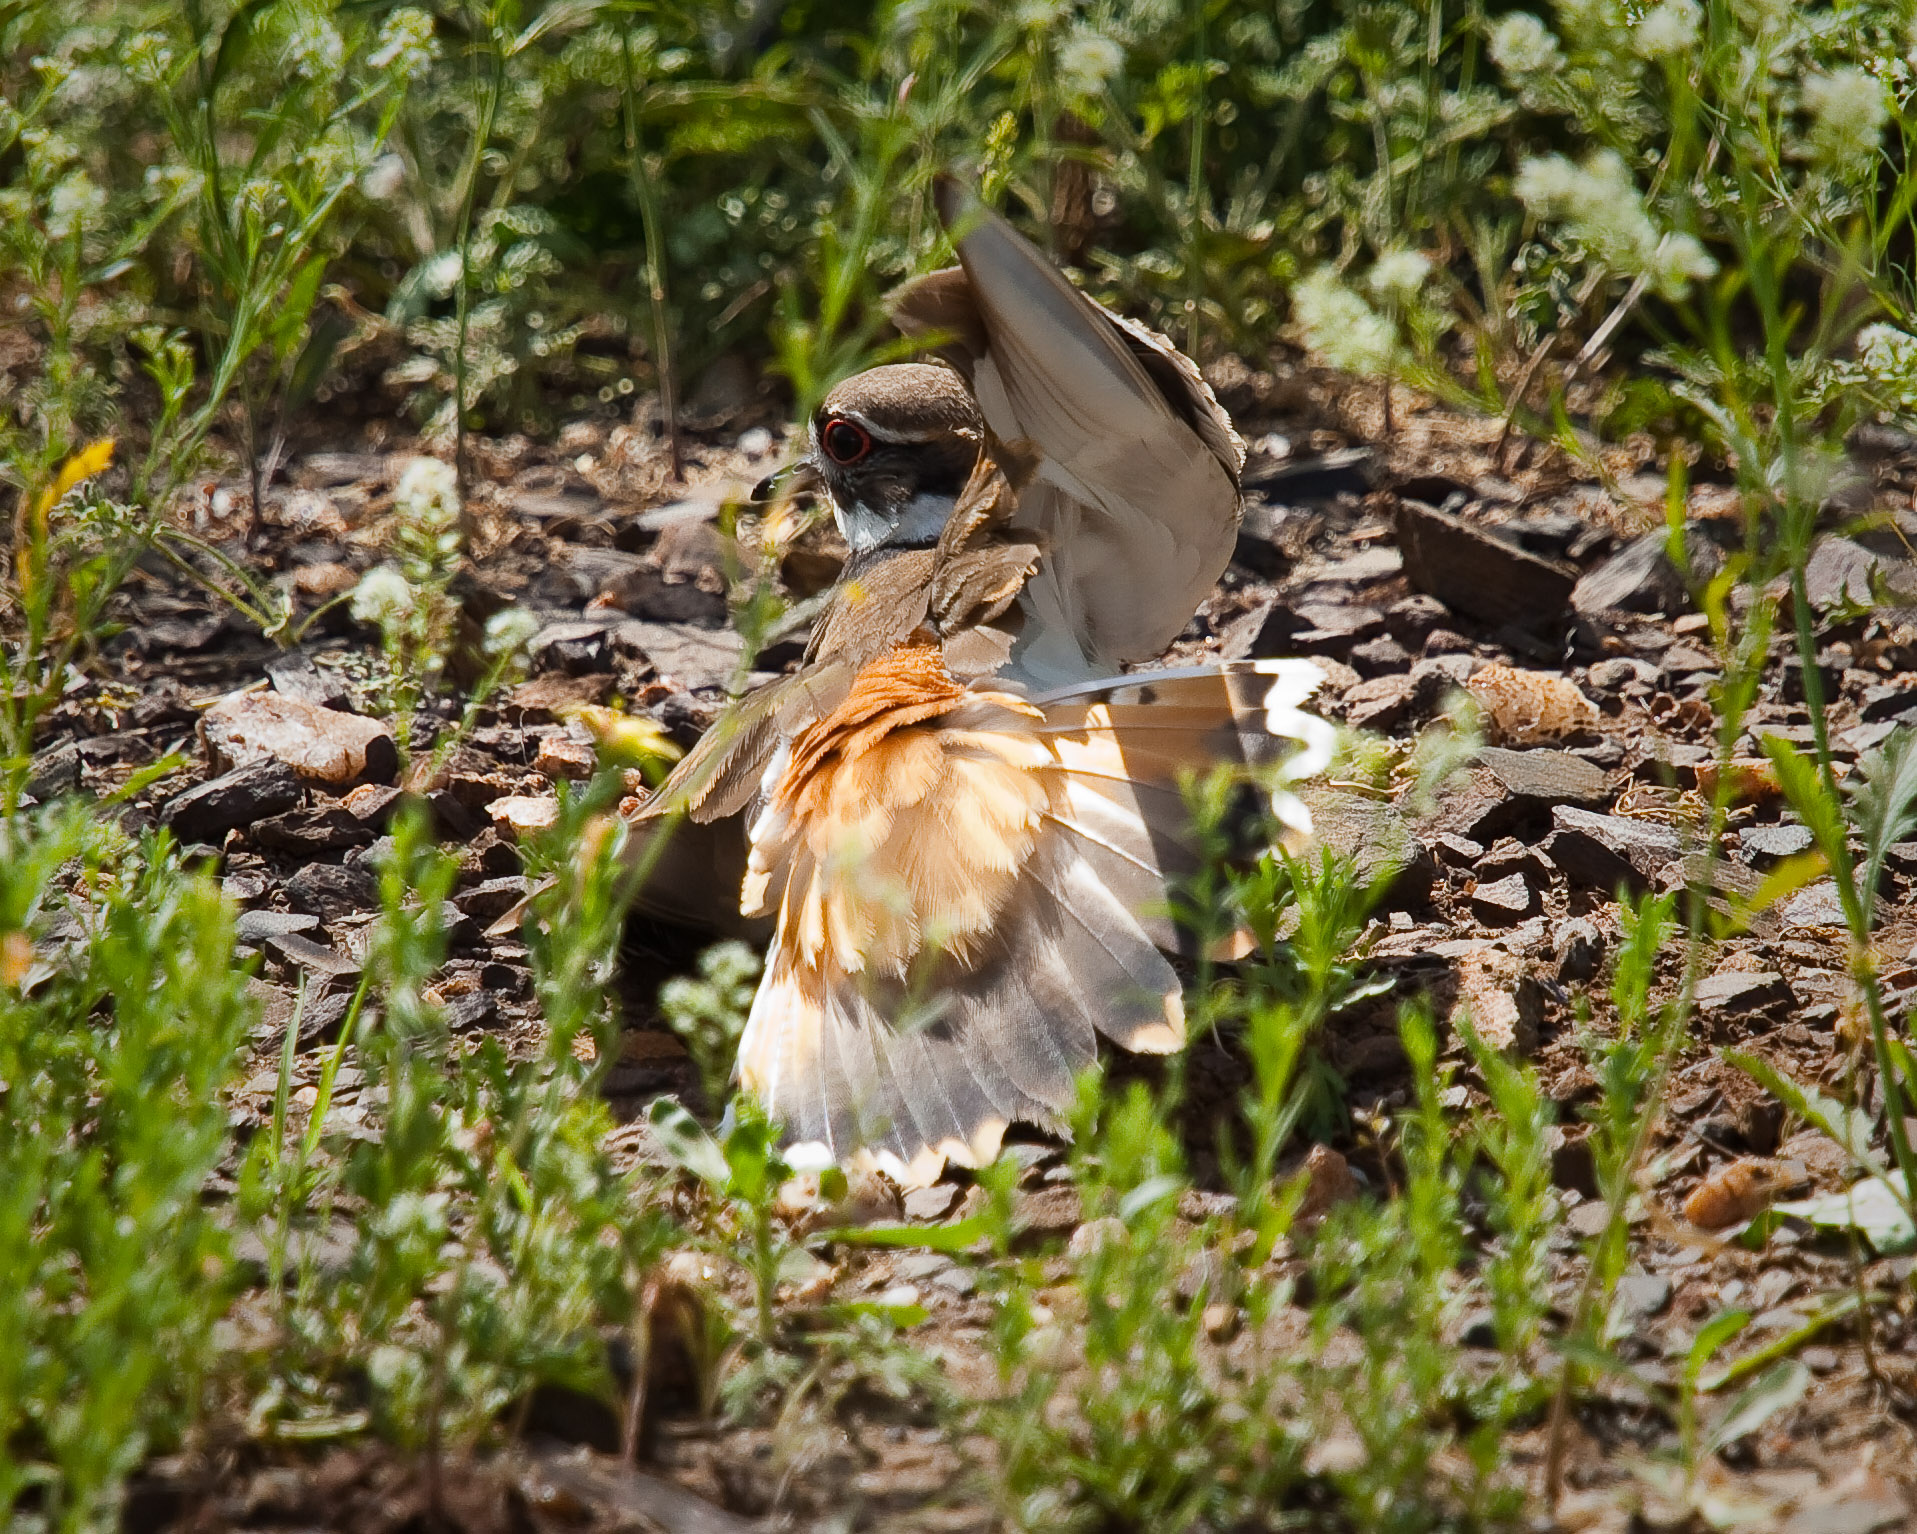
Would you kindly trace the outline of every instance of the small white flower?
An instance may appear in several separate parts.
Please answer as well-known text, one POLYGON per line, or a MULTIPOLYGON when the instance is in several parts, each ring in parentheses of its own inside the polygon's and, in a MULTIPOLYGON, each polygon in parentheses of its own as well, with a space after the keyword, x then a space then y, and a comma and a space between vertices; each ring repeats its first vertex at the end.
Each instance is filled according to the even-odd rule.
POLYGON ((1535 216, 1563 223, 1571 235, 1613 271, 1630 276, 1648 275, 1662 295, 1679 298, 1691 279, 1712 276, 1717 266, 1692 236, 1659 232, 1623 159, 1613 151, 1603 149, 1576 166, 1559 154, 1528 160, 1521 168, 1514 187, 1519 198, 1535 216))
POLYGON ((456 472, 452 466, 439 459, 421 456, 413 458, 402 475, 394 495, 394 510, 400 517, 423 529, 438 529, 456 524, 460 509, 456 472))
POLYGON ((453 250, 439 253, 428 260, 422 274, 422 284, 437 297, 444 297, 450 294, 460 280, 463 265, 460 252, 453 250))
POLYGON ((350 612, 356 620, 387 628, 409 616, 414 609, 417 598, 415 590, 395 565, 385 564, 368 571, 360 578, 350 601, 350 612))
POLYGON ((1669 233, 1661 238, 1655 250, 1648 270, 1654 285, 1661 293, 1676 295, 1683 293, 1691 280, 1703 280, 1715 276, 1719 265, 1704 249, 1699 241, 1687 234, 1669 233))
POLYGON ((125 47, 123 57, 126 69, 136 79, 145 84, 159 84, 164 80, 173 63, 174 53, 165 36, 156 32, 141 32, 130 39, 125 47))
POLYGON ((308 80, 327 79, 338 74, 344 55, 344 45, 340 33, 323 15, 307 14, 302 16, 287 38, 284 54, 286 61, 296 75, 308 80))
POLYGON ((1078 96, 1094 96, 1101 93, 1110 79, 1123 68, 1125 52, 1117 42, 1081 25, 1074 29, 1057 49, 1057 67, 1061 82, 1069 93, 1078 96))
POLYGON ((482 646, 489 656, 497 657, 514 655, 524 650, 541 628, 540 620, 528 610, 518 607, 509 607, 496 612, 486 621, 482 646))
POLYGON ((424 11, 413 7, 405 7, 391 13, 381 27, 373 53, 369 57, 370 64, 377 69, 390 69, 403 78, 415 76, 437 56, 433 17, 424 11))
POLYGON ((1515 79, 1556 71, 1564 62, 1556 39, 1540 18, 1527 12, 1517 11, 1500 17, 1490 30, 1489 50, 1493 59, 1505 73, 1515 79))
POLYGON ((1296 284, 1292 293, 1292 310, 1308 347, 1335 368, 1361 377, 1387 372, 1397 357, 1397 340, 1390 322, 1369 307, 1362 297, 1345 286, 1331 267, 1321 267, 1296 284))
POLYGON ((1876 155, 1890 111, 1883 85, 1870 73, 1860 68, 1847 67, 1809 76, 1803 84, 1804 103, 1812 116, 1808 147, 1812 160, 1835 169, 1856 169, 1876 155))
POLYGON ((1521 202, 1535 214, 1542 217, 1559 216, 1560 211, 1568 205, 1578 182, 1577 168, 1565 156, 1553 154, 1529 159, 1522 163, 1514 183, 1514 192, 1521 202))
POLYGON ((1634 46, 1641 57, 1651 59, 1682 54, 1695 47, 1700 35, 1702 16, 1696 0, 1663 0, 1647 11, 1637 25, 1633 35, 1634 46))
POLYGON ((391 199, 400 189, 405 176, 405 162, 399 154, 387 153, 379 156, 359 177, 361 191, 372 201, 381 202, 391 199))
POLYGON ((107 192, 91 181, 84 171, 75 171, 56 184, 49 194, 46 221, 47 232, 55 239, 64 239, 99 221, 107 206, 107 192))
POLYGON ((1367 278, 1368 285, 1375 294, 1402 302, 1415 297, 1432 269, 1430 259, 1418 252, 1400 249, 1385 252, 1377 258, 1367 278))

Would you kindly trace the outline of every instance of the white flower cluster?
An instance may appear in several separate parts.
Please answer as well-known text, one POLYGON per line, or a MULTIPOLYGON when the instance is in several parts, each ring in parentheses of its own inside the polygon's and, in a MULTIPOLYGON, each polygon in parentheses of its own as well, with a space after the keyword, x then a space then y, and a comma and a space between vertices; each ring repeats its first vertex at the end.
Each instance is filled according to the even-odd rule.
POLYGON ((1865 382, 1905 412, 1917 411, 1917 336, 1888 324, 1878 323, 1864 328, 1857 336, 1857 371, 1865 382))
POLYGON ((1803 101, 1812 118, 1807 144, 1811 160, 1836 171, 1855 171, 1866 168, 1878 152, 1890 109, 1883 84, 1867 71, 1851 66, 1809 76, 1803 83, 1803 101))
POLYGON ((1334 269, 1324 265, 1297 283, 1292 291, 1292 311, 1308 347, 1335 368, 1361 377, 1389 372, 1398 355, 1397 339, 1391 322, 1373 310, 1363 297, 1346 287, 1334 269))
POLYGON ((357 621, 375 624, 383 629, 389 629, 412 615, 417 603, 417 594, 412 585, 394 564, 384 564, 366 572, 357 583, 350 601, 350 612, 357 621))
POLYGON ((1416 251, 1398 249, 1386 251, 1378 256, 1367 277, 1367 284, 1376 295, 1402 304, 1415 298, 1430 273, 1431 265, 1429 258, 1416 251))
POLYGON ((524 650, 541 628, 540 619, 523 607, 507 607, 492 615, 486 622, 483 638, 483 647, 487 655, 494 658, 511 657, 524 650))
POLYGON ((395 197, 403 185, 405 176, 405 161, 399 154, 388 152, 379 156, 358 176, 361 192, 371 201, 384 202, 395 197))
POLYGON ((1663 0, 1642 15, 1633 33, 1634 46, 1641 56, 1648 59, 1684 55, 1696 46, 1701 32, 1702 14, 1696 0, 1663 0))
POLYGON ((1060 81, 1069 94, 1080 97, 1097 96, 1103 92, 1107 84, 1124 67, 1124 51, 1117 42, 1081 24, 1073 28, 1057 48, 1056 65, 1060 81))
POLYGON ((1525 77, 1553 73, 1562 67, 1565 61, 1556 39, 1540 18, 1528 12, 1514 11, 1499 18, 1490 28, 1489 49, 1493 61, 1514 81, 1522 81, 1525 77))
POLYGON ((1518 197, 1535 216, 1564 224, 1573 238, 1620 275, 1647 277, 1663 296, 1680 298, 1692 279, 1709 278, 1718 267, 1696 239, 1686 234, 1659 232, 1623 159, 1616 152, 1603 149, 1577 165, 1559 154, 1526 160, 1514 184, 1518 197))
POLYGON ((399 517, 413 528, 430 535, 437 535, 448 529, 456 530, 461 506, 455 469, 437 458, 420 456, 412 459, 400 480, 394 494, 394 510, 399 517))
POLYGON ((329 80, 338 75, 344 58, 344 44, 340 33, 323 12, 314 7, 295 12, 296 18, 286 37, 282 56, 295 75, 308 80, 329 80))
POLYGON ((81 170, 76 170, 65 177, 52 188, 48 198, 46 222, 47 233, 55 239, 63 240, 76 235, 89 226, 98 224, 107 208, 108 194, 81 170))
POLYGON ((401 78, 413 78, 434 60, 438 53, 433 17, 426 11, 413 7, 403 7, 390 13, 382 25, 369 61, 375 69, 392 69, 401 78))
POLYGON ((134 79, 146 84, 156 85, 164 82, 174 62, 174 52, 164 34, 149 31, 136 34, 128 41, 123 54, 125 67, 134 79))

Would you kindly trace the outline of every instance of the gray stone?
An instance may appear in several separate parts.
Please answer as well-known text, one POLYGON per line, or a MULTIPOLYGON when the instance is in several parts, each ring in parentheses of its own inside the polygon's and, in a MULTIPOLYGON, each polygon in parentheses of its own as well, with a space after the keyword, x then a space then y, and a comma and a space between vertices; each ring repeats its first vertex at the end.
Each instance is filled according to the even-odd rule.
POLYGON ((1845 538, 1826 536, 1813 548, 1805 570, 1805 586, 1812 606, 1820 610, 1836 607, 1870 607, 1874 600, 1874 586, 1888 579, 1894 584, 1899 562, 1886 559, 1845 538))
POLYGON ((342 806, 336 804, 293 809, 261 820, 246 828, 249 839, 261 847, 308 857, 343 851, 370 844, 375 838, 374 831, 342 806))
POLYGON ((1394 521, 1407 577, 1416 588, 1438 599, 1451 609, 1493 623, 1529 624, 1562 616, 1576 584, 1575 572, 1563 564, 1526 552, 1457 517, 1414 501, 1400 501, 1394 521))
POLYGON ((1573 884, 1611 892, 1621 885, 1640 890, 1651 886, 1663 870, 1678 859, 1682 847, 1677 833, 1667 826, 1636 818, 1601 814, 1563 804, 1552 811, 1554 830, 1544 847, 1547 854, 1573 884))
POLYGON ((370 908, 378 904, 378 887, 374 876, 364 868, 317 862, 307 864, 295 872, 283 887, 287 900, 298 911, 310 913, 308 920, 332 920, 370 908))
POLYGON ((1431 845, 1433 853, 1440 863, 1453 868, 1473 868, 1484 855, 1485 850, 1482 844, 1468 837, 1446 831, 1433 838, 1431 845))
POLYGON ((1701 1012, 1728 1017, 1757 1015, 1787 1006, 1793 1001, 1792 992, 1780 973, 1766 971, 1725 970, 1705 978, 1696 985, 1695 1000, 1701 1012))
POLYGON ((297 913, 269 911, 242 911, 236 919, 235 935, 238 942, 255 947, 262 945, 270 938, 309 933, 319 928, 321 922, 316 915, 297 913))
POLYGON ((635 620, 622 621, 613 632, 615 644, 630 645, 641 651, 662 677, 669 677, 689 689, 724 686, 735 675, 743 656, 743 641, 730 629, 698 630, 635 620))
POLYGON ((1449 684, 1442 676, 1429 672, 1421 674, 1415 666, 1411 672, 1390 674, 1359 682, 1342 693, 1346 722, 1354 728, 1390 732, 1404 724, 1426 717, 1438 707, 1449 690, 1449 684))
POLYGON ((304 793, 298 775, 291 766, 277 759, 252 762, 171 797, 159 809, 159 819, 181 842, 214 842, 228 831, 297 807, 304 793))
POLYGON ((270 955, 283 964, 324 979, 357 979, 362 967, 359 961, 296 933, 283 933, 267 937, 262 945, 270 955))
POLYGON ((499 919, 525 898, 530 883, 522 874, 488 879, 455 895, 451 903, 468 916, 479 922, 490 923, 499 919))
POLYGON ((1814 839, 1810 830, 1800 823, 1786 822, 1777 824, 1745 827, 1740 833, 1741 847, 1746 860, 1758 865, 1766 865, 1809 850, 1814 839))
POLYGON ((1554 935, 1553 946, 1558 963, 1558 977, 1563 982, 1584 982, 1596 978, 1602 963, 1605 946, 1602 934, 1594 923, 1578 916, 1560 923, 1554 935))
POLYGON ((1670 1304, 1673 1288, 1671 1280, 1663 1274, 1627 1273, 1618 1278, 1614 1291, 1614 1303, 1618 1312, 1633 1320, 1649 1318, 1662 1312, 1670 1304))
POLYGON ((1433 630, 1445 625, 1450 617, 1449 610, 1434 597, 1421 593, 1414 593, 1384 608, 1383 616, 1387 634, 1409 650, 1421 649, 1426 639, 1433 630))
POLYGON ((1535 912, 1539 904, 1538 894, 1521 873, 1513 873, 1501 879, 1478 885, 1469 896, 1472 912, 1482 921, 1490 925, 1508 926, 1517 923, 1535 912))
POLYGON ((1917 718, 1917 688, 1893 683, 1881 683, 1866 687, 1859 699, 1859 714, 1864 721, 1903 720, 1917 718))
POLYGON ((959 1190, 954 1184, 940 1183, 908 1192, 904 1197, 903 1208, 907 1219, 922 1222, 942 1220, 951 1210, 959 1195, 959 1190))
POLYGON ((81 779, 82 759, 79 743, 69 740, 36 753, 31 760, 25 792, 37 800, 44 801, 79 788, 81 779))
POLYGON ((342 708, 347 702, 347 690, 336 673, 320 671, 308 654, 301 651, 289 651, 276 655, 267 661, 265 669, 277 692, 298 702, 329 708, 342 708))
POLYGON ((1814 883, 1799 891, 1784 903, 1779 913, 1786 928, 1810 928, 1841 927, 1845 925, 1844 910, 1834 881, 1826 879, 1814 883))
POLYGON ((1489 746, 1481 751, 1479 759, 1512 797, 1541 806, 1568 804, 1590 807, 1604 804, 1608 798, 1605 773, 1588 761, 1564 751, 1544 749, 1516 750, 1489 746))
POLYGON ((1613 612, 1676 614, 1690 606, 1684 582, 1667 555, 1667 534, 1661 530, 1646 532, 1582 576, 1570 594, 1570 605, 1580 616, 1590 618, 1613 612))
POLYGON ((1402 645, 1388 635, 1381 635, 1353 646, 1348 653, 1347 660, 1362 676, 1371 677, 1408 671, 1412 658, 1402 645))
POLYGON ((1612 657, 1591 664, 1587 672, 1587 684, 1590 690, 1603 693, 1620 693, 1634 688, 1644 691, 1654 690, 1659 679, 1659 669, 1651 662, 1635 657, 1612 657))

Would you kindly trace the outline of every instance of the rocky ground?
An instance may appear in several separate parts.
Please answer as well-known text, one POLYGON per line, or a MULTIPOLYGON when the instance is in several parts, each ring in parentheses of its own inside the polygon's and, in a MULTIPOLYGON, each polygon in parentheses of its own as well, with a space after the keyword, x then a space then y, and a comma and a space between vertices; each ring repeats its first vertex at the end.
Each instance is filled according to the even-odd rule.
MULTIPOLYGON (((1481 422, 1401 400, 1387 439, 1370 394, 1235 367, 1217 380, 1253 449, 1239 556, 1178 647, 1187 654, 1319 656, 1330 676, 1323 706, 1351 726, 1402 739, 1434 720, 1460 686, 1480 701, 1491 745, 1424 808, 1352 786, 1320 793, 1325 833, 1391 880, 1368 938, 1369 962, 1396 983, 1322 1040, 1358 1126, 1332 1157, 1342 1174, 1388 1178, 1369 1126, 1409 1101, 1396 1003, 1426 994, 1442 1018, 1461 995, 1537 1069, 1561 1116, 1553 1173, 1569 1215, 1559 1260, 1569 1307, 1572 1245, 1602 1218, 1576 1112, 1597 1090, 1573 1034, 1582 1005, 1604 1026, 1603 963, 1618 941, 1617 887, 1672 888, 1687 881, 1713 739, 1710 636, 1662 552, 1664 484, 1642 453, 1612 452, 1603 483, 1569 459, 1481 422)), ((531 674, 488 710, 426 797, 461 861, 453 955, 439 986, 457 1027, 528 1047, 539 1029, 522 944, 487 930, 526 890, 515 839, 546 814, 557 782, 591 775, 595 753, 567 705, 620 699, 689 743, 716 715, 741 654, 724 598, 736 557, 715 521, 719 506, 780 461, 778 407, 743 395, 689 433, 683 484, 651 433, 582 422, 550 442, 480 442, 463 600, 477 618, 510 601, 541 618, 531 674)), ((1899 1527, 1917 1484, 1907 1412, 1917 1386, 1910 1257, 1873 1257, 1789 1223, 1759 1252, 1722 1239, 1755 1200, 1843 1186, 1845 1157, 1716 1055, 1732 1042, 1833 1091, 1849 1074, 1856 1043, 1841 920, 1828 884, 1810 883, 1716 951, 1658 1138, 1660 1182, 1634 1217, 1625 1352, 1643 1379, 1673 1378, 1668 1346, 1729 1304, 1757 1312, 1745 1344, 1805 1331, 1821 1299, 1860 1286, 1882 1294, 1869 1352, 1849 1321, 1806 1336, 1797 1353, 1816 1378, 1805 1401, 1742 1445, 1722 1473, 1796 1534, 1899 1527)), ((310 1088, 358 977, 376 894, 367 863, 399 796, 390 726, 362 715, 374 638, 333 607, 292 650, 269 644, 203 591, 158 568, 137 573, 98 671, 68 694, 35 765, 35 793, 108 792, 168 752, 192 762, 140 791, 128 812, 214 854, 260 971, 259 1067, 234 1112, 263 1119, 301 986, 298 1088, 310 1088)), ((661 1429, 645 1476, 596 1460, 502 1461, 460 1480, 466 1526, 738 1528, 770 1513, 924 1519, 961 1468, 962 1453, 934 1427, 873 1410, 840 1425, 796 1473, 769 1429, 721 1433, 687 1412, 661 1429)), ((1849 762, 1917 715, 1917 444, 1886 436, 1858 444, 1885 525, 1825 539, 1810 570, 1838 759, 1849 762), (1877 605, 1887 583, 1912 606, 1877 605)), ((415 446, 379 425, 315 429, 253 511, 241 477, 207 482, 182 515, 312 611, 387 556, 392 491, 415 446)), ((291 1467, 236 1461, 195 1527, 270 1527, 302 1522, 310 1495, 359 1510, 337 1527, 419 1527, 417 1476, 376 1453, 345 1452, 291 1467)), ((965 1268, 938 1254, 839 1252, 828 1281, 837 1294, 911 1293, 931 1314, 913 1340, 941 1355, 955 1383, 990 1389, 985 1308, 965 1268)), ((693 956, 652 947, 625 983, 629 1029, 606 1083, 627 1155, 654 1156, 640 1113, 662 1091, 696 1099, 696 1074, 650 1004, 658 972, 693 956)), ((1620 1383, 1611 1406, 1579 1417, 1565 1526, 1621 1526, 1618 1461, 1643 1433, 1642 1401, 1620 1383)), ((1761 786, 1734 810, 1718 895, 1745 894, 1810 834, 1761 786)), ((1917 994, 1917 843, 1891 859, 1882 946, 1894 1010, 1905 1019, 1917 994)), ((1078 1215, 1053 1147, 1027 1147, 1023 1215, 1040 1237, 1069 1241, 1078 1215)), ((1810 741, 1801 676, 1780 646, 1748 729, 1810 741)), ((1693 559, 1711 562, 1742 538, 1732 490, 1703 479, 1690 492, 1693 559)), ((1243 1061, 1209 1043, 1191 1061, 1195 1122, 1245 1080, 1243 1061)), ((781 572, 798 595, 831 579, 833 538, 812 534, 781 572)), ((963 1210, 969 1194, 960 1175, 895 1211, 931 1223, 963 1210)), ((605 1447, 603 1424, 554 1411, 543 1432, 605 1447)), ((345 1126, 361 1111, 350 1066, 332 1110, 345 1126)), ((1209 1150, 1194 1123, 1194 1166, 1204 1184, 1209 1150)), ((797 658, 789 642, 757 662, 772 670, 797 658)), ((180 1503, 151 1489, 156 1524, 180 1503)), ((1541 1426, 1515 1447, 1541 1453, 1541 1426)))

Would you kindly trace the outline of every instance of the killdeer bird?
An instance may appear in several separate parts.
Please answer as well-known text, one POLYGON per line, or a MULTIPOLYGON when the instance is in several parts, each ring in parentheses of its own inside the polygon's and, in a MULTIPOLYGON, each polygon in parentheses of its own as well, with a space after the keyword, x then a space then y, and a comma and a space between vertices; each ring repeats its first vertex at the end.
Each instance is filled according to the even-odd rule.
MULTIPOLYGON (((798 670, 741 700, 715 724, 643 812, 642 820, 745 821, 747 854, 738 912, 774 924, 770 954, 739 1051, 738 1081, 784 1126, 794 1162, 869 1160, 909 1187, 933 1179, 947 1159, 974 1166, 992 1158, 1011 1121, 1057 1126, 1102 1035, 1133 1051, 1167 1051, 1183 1042, 1179 983, 1164 953, 1180 943, 1167 914, 1170 886, 1192 866, 1181 775, 1225 762, 1268 769, 1279 836, 1306 837, 1310 817, 1282 784, 1324 768, 1331 727, 1299 710, 1321 677, 1310 661, 1265 661, 1121 675, 1120 665, 1157 658, 1221 575, 1235 544, 1243 448, 1195 367, 1161 338, 1112 316, 1079 293, 1011 227, 943 180, 937 191, 962 264, 911 283, 894 300, 901 329, 937 338, 943 363, 880 367, 838 386, 809 422, 809 449, 788 484, 824 492, 852 551, 798 670)), ((670 877, 650 893, 655 910, 675 900, 670 877)))

